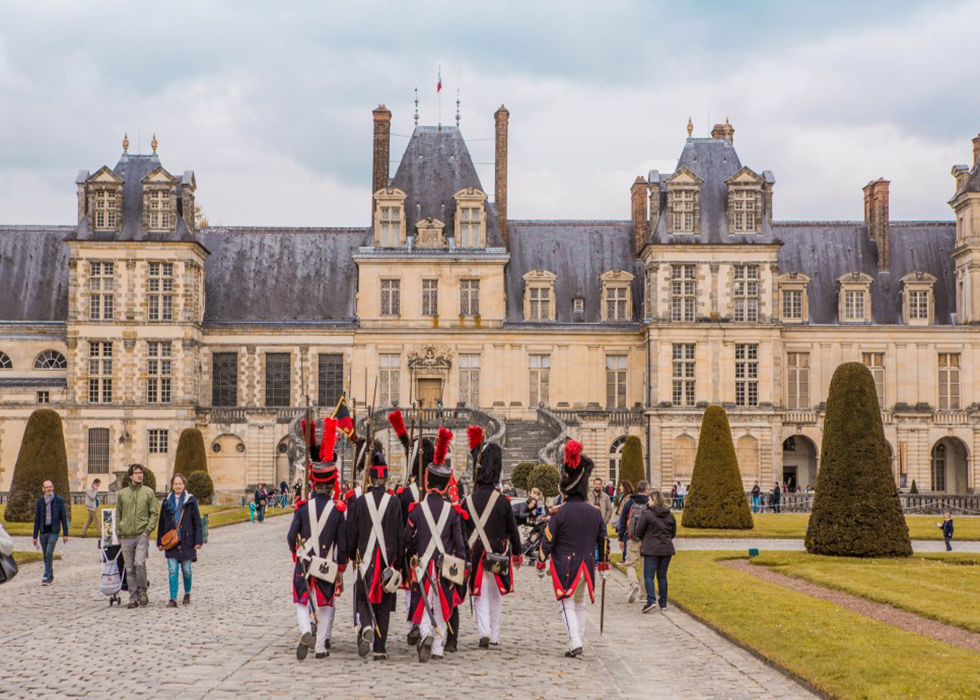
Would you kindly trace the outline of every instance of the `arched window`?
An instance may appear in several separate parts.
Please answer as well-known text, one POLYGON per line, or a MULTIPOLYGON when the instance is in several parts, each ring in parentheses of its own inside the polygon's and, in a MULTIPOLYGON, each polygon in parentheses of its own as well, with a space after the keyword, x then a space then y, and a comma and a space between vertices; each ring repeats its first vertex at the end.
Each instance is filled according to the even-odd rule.
POLYGON ((0 351, 0 370, 8 370, 13 369, 12 363, 8 355, 2 351, 0 351))
POLYGON ((43 370, 62 370, 67 369, 66 357, 56 350, 49 349, 42 352, 35 358, 34 365, 34 369, 43 370))
POLYGON ((673 465, 674 477, 680 481, 690 482, 689 481, 692 474, 696 455, 697 445, 694 439, 690 435, 683 434, 674 439, 673 450, 673 465))
POLYGON ((946 491, 946 453, 947 451, 945 443, 941 442, 934 447, 932 454, 931 467, 931 490, 941 492, 946 491))
POLYGON ((626 440, 626 436, 620 436, 614 440, 610 447, 609 454, 609 480, 616 484, 619 482, 619 472, 621 463, 622 453, 626 440))

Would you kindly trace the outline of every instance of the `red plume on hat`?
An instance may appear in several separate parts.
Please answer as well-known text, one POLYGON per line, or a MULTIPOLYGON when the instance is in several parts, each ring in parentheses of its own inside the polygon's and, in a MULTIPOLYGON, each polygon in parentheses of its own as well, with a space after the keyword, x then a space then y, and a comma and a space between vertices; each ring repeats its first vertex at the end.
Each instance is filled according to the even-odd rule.
POLYGON ((445 459, 447 455, 450 443, 453 437, 453 433, 448 428, 440 427, 438 432, 438 436, 434 455, 433 464, 437 464, 441 465, 445 463, 445 459))
POLYGON ((566 443, 565 450, 565 454, 564 463, 570 468, 574 469, 579 467, 580 463, 580 458, 583 448, 582 444, 574 440, 570 440, 566 443))
POLYGON ((326 417, 324 420, 323 434, 320 447, 320 455, 322 461, 335 461, 335 445, 337 437, 337 430, 338 422, 335 418, 326 417))
POLYGON ((400 410, 396 409, 388 414, 387 419, 392 428, 399 437, 407 432, 405 426, 403 415, 400 410))
POLYGON ((467 429, 468 447, 471 452, 476 449, 482 444, 484 437, 484 431, 480 426, 474 425, 470 425, 467 429))

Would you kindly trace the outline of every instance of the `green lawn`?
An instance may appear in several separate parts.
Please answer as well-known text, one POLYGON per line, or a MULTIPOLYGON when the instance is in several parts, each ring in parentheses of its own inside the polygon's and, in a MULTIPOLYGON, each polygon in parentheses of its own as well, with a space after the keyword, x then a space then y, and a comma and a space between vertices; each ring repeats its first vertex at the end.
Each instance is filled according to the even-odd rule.
POLYGON ((670 596, 676 604, 831 696, 847 697, 892 698, 902 696, 960 698, 975 697, 980 684, 980 655, 891 626, 720 565, 718 560, 734 558, 730 552, 680 552, 670 566, 670 596))
POLYGON ((750 561, 754 564, 767 566, 778 572, 899 608, 974 632, 980 632, 980 565, 976 556, 950 555, 893 559, 862 559, 811 555, 801 552, 766 552, 750 561))
MULTIPOLYGON (((43 561, 43 553, 36 551, 14 551, 13 554, 14 561, 19 565, 43 561)), ((55 561, 61 558, 60 554, 55 553, 54 557, 55 561)))

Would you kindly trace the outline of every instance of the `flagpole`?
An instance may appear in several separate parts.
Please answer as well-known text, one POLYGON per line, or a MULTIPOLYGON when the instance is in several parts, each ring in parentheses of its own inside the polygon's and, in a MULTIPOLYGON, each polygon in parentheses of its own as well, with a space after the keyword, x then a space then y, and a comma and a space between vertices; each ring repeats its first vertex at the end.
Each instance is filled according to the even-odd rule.
POLYGON ((437 92, 438 96, 438 125, 441 130, 441 127, 441 69, 441 65, 439 65, 438 80, 437 92))

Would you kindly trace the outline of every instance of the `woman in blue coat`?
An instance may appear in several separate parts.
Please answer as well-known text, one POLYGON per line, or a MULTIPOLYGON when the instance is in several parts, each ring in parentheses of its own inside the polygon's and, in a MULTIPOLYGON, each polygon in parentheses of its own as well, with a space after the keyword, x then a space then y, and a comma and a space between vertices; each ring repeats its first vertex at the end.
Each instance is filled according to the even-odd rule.
POLYGON ((196 500, 190 492, 186 490, 184 477, 179 474, 174 474, 171 485, 171 491, 164 501, 161 508, 157 530, 157 545, 159 550, 163 551, 162 539, 164 534, 173 529, 178 529, 179 543, 165 552, 169 574, 170 600, 167 607, 177 607, 176 599, 179 587, 178 570, 182 573, 184 590, 183 605, 189 605, 192 579, 191 563, 197 559, 197 552, 203 544, 203 532, 199 508, 196 500))

